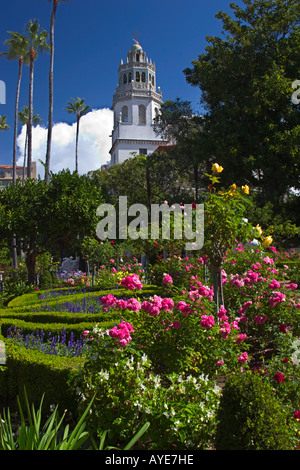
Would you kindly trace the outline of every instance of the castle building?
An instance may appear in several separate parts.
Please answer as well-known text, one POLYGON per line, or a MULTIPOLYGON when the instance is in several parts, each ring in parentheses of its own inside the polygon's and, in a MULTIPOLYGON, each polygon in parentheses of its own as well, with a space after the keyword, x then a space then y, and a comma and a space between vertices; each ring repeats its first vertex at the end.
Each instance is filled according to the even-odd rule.
MULTIPOLYGON (((13 166, 11 165, 0 165, 0 189, 1 189, 8 184, 11 184, 13 181, 13 166)), ((16 169, 16 178, 22 180, 24 174, 24 179, 28 178, 27 177, 27 167, 23 168, 23 166, 17 166, 16 169)), ((36 179, 37 175, 36 164, 36 162, 32 162, 31 167, 31 178, 36 179)))
POLYGON ((161 146, 169 143, 156 135, 153 128, 154 118, 158 115, 162 101, 162 94, 160 88, 156 86, 156 68, 151 59, 149 60, 142 48, 137 42, 128 51, 126 64, 121 60, 118 71, 118 84, 113 97, 114 124, 112 134, 112 146, 110 151, 111 157, 111 165, 122 163, 127 159, 139 154, 148 155, 161 146))

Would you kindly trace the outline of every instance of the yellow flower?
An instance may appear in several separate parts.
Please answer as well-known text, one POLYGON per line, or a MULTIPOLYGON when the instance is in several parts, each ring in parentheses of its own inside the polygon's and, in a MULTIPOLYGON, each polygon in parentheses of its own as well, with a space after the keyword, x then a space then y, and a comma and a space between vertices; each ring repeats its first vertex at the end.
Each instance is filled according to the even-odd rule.
POLYGON ((242 189, 245 194, 249 194, 249 186, 245 185, 246 186, 242 186, 242 189))
POLYGON ((234 182, 230 187, 230 189, 235 190, 236 189, 236 185, 234 182))
POLYGON ((223 167, 219 165, 216 163, 212 165, 212 170, 213 172, 217 172, 219 173, 223 171, 223 167))
POLYGON ((258 225, 255 227, 253 227, 255 231, 256 230, 258 233, 260 237, 262 233, 262 230, 260 226, 258 225))
POLYGON ((270 246, 271 242, 272 244, 273 238, 271 236, 267 236, 262 243, 263 248, 264 247, 266 247, 270 246))

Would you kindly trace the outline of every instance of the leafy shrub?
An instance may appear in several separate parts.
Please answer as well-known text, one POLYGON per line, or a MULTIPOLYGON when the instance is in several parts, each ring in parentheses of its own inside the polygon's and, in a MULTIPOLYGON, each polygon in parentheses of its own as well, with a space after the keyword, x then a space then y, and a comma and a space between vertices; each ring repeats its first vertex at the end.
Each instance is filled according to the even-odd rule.
POLYGON ((79 373, 77 387, 82 406, 96 394, 96 398, 92 406, 92 412, 89 416, 89 426, 99 433, 106 429, 110 430, 109 438, 112 442, 117 438, 128 439, 132 429, 135 431, 144 421, 149 421, 151 425, 145 437, 151 444, 151 449, 203 449, 208 447, 215 428, 215 417, 220 395, 220 391, 215 382, 202 374, 194 377, 183 372, 164 375, 158 375, 154 373, 152 363, 144 353, 130 344, 125 347, 121 347, 117 344, 115 338, 95 327, 90 336, 91 351, 89 359, 79 373))
POLYGON ((272 388, 268 383, 264 382, 262 377, 256 372, 244 372, 230 377, 226 382, 222 394, 218 411, 218 420, 215 445, 217 450, 291 450, 295 448, 295 436, 291 428, 288 423, 287 415, 280 402, 276 400, 272 388))
POLYGON ((79 367, 84 363, 81 358, 74 358, 52 356, 44 354, 39 351, 31 350, 10 343, 6 348, 6 368, 0 375, 0 400, 2 405, 9 405, 14 404, 17 395, 21 395, 25 386, 27 391, 30 396, 33 404, 38 405, 43 394, 45 393, 44 408, 46 410, 54 403, 58 404, 60 410, 68 409, 72 414, 77 412, 75 396, 75 391, 72 385, 72 377, 77 374, 79 367))

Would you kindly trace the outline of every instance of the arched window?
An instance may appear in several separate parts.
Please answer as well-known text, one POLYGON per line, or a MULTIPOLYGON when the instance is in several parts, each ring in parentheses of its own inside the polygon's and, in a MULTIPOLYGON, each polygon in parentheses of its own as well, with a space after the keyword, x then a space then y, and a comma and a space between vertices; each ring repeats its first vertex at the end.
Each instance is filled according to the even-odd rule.
POLYGON ((136 82, 140 82, 140 74, 137 70, 136 75, 136 82))
POLYGON ((132 79, 132 75, 130 71, 128 74, 128 83, 131 83, 132 79))
POLYGON ((143 105, 139 105, 139 124, 146 124, 146 107, 143 105))
POLYGON ((123 106, 122 109, 122 122, 128 122, 128 108, 127 106, 123 106))
POLYGON ((146 76, 145 72, 142 72, 142 74, 141 81, 144 82, 146 81, 146 76))
POLYGON ((126 84, 127 82, 127 76, 125 73, 123 76, 123 84, 126 84))
POLYGON ((152 75, 152 84, 154 87, 154 75, 152 75))
POLYGON ((138 53, 136 55, 136 62, 139 62, 140 57, 138 53))

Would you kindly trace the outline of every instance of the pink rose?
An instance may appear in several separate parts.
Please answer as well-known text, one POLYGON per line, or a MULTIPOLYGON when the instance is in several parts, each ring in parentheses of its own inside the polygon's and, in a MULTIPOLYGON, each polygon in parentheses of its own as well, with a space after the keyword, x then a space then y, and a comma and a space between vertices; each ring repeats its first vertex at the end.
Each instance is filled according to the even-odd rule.
POLYGON ((247 352, 242 353, 238 358, 238 361, 241 363, 245 363, 247 362, 249 358, 247 352))
POLYGON ((164 284, 173 284, 173 280, 171 276, 168 274, 164 274, 163 281, 164 284))
POLYGON ((278 383, 283 383, 284 379, 284 374, 281 373, 277 371, 274 377, 274 380, 278 383))
POLYGON ((205 315, 201 316, 201 326, 207 329, 212 329, 215 323, 215 321, 213 317, 214 316, 210 316, 205 315))

